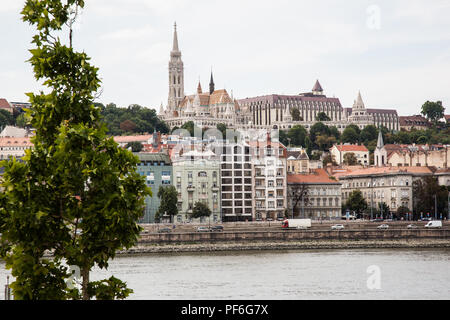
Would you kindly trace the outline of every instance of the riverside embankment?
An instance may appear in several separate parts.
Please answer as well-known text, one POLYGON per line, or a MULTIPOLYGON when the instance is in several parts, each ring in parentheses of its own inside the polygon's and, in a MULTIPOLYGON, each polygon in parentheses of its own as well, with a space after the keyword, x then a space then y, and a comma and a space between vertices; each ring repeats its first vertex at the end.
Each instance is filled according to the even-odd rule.
POLYGON ((403 229, 381 230, 347 230, 343 231, 305 230, 259 231, 219 232, 195 233, 155 233, 142 235, 137 245, 128 250, 119 253, 123 254, 159 253, 182 252, 234 251, 255 250, 281 250, 304 249, 354 249, 377 248, 450 248, 450 229, 403 229))

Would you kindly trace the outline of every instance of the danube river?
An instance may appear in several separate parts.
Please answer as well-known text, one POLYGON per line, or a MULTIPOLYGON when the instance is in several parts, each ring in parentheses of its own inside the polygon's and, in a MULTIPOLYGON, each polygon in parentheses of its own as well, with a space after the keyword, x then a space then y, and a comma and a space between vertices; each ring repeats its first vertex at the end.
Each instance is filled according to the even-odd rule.
MULTIPOLYGON (((269 299, 273 300, 298 299, 450 299, 450 249, 352 249, 354 250, 274 251, 159 254, 154 254, 135 256, 120 256, 111 262, 108 271, 95 269, 91 275, 91 280, 98 280, 113 275, 125 281, 134 292, 129 299, 150 299, 155 300, 178 299, 218 299, 222 300, 233 299, 269 299)), ((2 289, 8 273, 3 262, 0 262, 0 284, 2 289)), ((0 299, 4 299, 3 290, 0 291, 0 299)))

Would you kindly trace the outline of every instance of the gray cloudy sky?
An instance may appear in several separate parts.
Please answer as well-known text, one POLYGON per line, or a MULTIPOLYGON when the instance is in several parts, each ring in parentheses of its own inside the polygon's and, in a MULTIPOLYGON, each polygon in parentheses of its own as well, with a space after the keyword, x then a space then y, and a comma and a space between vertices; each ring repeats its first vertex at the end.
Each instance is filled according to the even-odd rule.
MULTIPOLYGON (((134 103, 158 109, 161 102, 167 103, 168 85, 167 65, 172 44, 173 22, 177 22, 180 48, 185 67, 185 94, 192 94, 196 89, 199 77, 204 89, 208 87, 210 69, 213 68, 216 88, 225 88, 239 98, 276 93, 281 94, 294 94, 310 91, 316 79, 319 79, 327 95, 339 97, 343 107, 350 107, 360 89, 367 108, 396 108, 401 115, 418 113, 425 100, 441 100, 450 111, 450 0, 399 0, 395 1, 333 0, 300 1, 294 0, 189 0, 86 0, 86 5, 74 36, 76 49, 85 51, 99 69, 103 90, 99 102, 127 106, 134 103)), ((39 90, 27 60, 33 29, 21 21, 20 12, 24 0, 0 0, 0 36, 2 43, 0 54, 0 96, 12 101, 28 101, 23 92, 39 90)))

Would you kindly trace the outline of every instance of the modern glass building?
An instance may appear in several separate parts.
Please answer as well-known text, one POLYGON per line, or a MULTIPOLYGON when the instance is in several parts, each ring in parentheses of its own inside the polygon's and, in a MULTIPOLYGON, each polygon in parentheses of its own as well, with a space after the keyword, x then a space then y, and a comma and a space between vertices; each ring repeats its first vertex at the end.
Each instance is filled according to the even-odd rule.
POLYGON ((141 223, 154 223, 156 211, 158 210, 160 204, 160 200, 157 195, 160 186, 167 186, 172 184, 172 165, 169 156, 163 153, 136 153, 140 160, 137 169, 139 174, 146 177, 147 186, 151 188, 152 192, 152 197, 147 197, 146 201, 146 205, 143 217, 138 221, 141 223))

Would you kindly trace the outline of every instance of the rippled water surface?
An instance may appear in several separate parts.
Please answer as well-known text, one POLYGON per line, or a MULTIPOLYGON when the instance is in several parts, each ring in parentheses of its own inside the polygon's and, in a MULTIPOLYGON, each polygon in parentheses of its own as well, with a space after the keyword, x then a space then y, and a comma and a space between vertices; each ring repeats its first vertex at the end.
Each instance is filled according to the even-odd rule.
MULTIPOLYGON (((129 299, 154 299, 158 300, 175 299, 338 299, 450 299, 450 249, 428 250, 419 250, 377 249, 373 250, 286 251, 169 254, 130 256, 121 256, 112 261, 108 271, 95 269, 91 275, 91 280, 99 280, 113 275, 125 281, 135 292, 129 299), (381 289, 368 290, 367 281, 371 274, 367 273, 368 266, 379 266, 381 289)), ((4 263, 0 261, 0 299, 4 298, 3 289, 8 271, 4 268, 4 263)))

